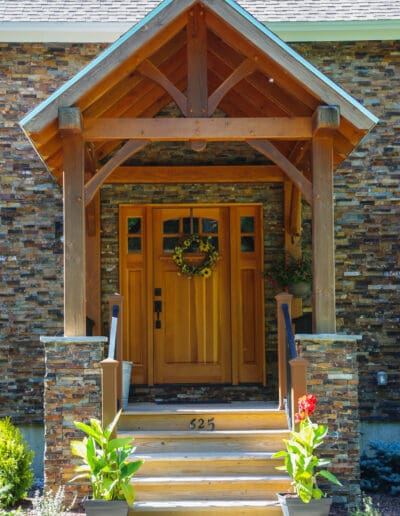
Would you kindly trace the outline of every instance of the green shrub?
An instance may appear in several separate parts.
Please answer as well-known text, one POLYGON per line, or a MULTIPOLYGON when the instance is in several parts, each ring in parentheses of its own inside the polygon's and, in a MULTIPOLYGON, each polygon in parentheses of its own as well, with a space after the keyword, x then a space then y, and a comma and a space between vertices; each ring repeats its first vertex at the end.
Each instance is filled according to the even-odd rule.
POLYGON ((363 453, 360 460, 361 478, 361 487, 363 491, 371 492, 388 493, 393 496, 398 496, 400 493, 400 442, 388 442, 377 440, 373 440, 368 443, 373 453, 370 457, 363 453))
POLYGON ((14 505, 27 494, 27 490, 32 486, 33 480, 33 474, 31 466, 34 453, 30 450, 21 433, 11 422, 9 417, 0 421, 0 508, 10 507, 14 505))

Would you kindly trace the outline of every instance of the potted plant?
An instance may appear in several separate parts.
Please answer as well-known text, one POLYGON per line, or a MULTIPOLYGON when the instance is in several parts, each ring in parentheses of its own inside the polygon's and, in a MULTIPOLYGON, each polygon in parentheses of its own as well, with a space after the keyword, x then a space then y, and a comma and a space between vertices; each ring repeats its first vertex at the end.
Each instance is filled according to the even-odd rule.
POLYGON ((316 477, 320 476, 337 485, 342 485, 335 475, 324 469, 316 469, 329 465, 330 460, 318 458, 314 450, 323 444, 324 439, 328 432, 328 427, 311 422, 310 417, 314 412, 317 399, 310 394, 299 398, 299 410, 294 420, 299 426, 298 431, 290 432, 290 439, 285 439, 286 449, 273 454, 273 458, 284 457, 284 465, 276 468, 287 472, 292 479, 292 483, 296 494, 278 494, 283 514, 287 516, 302 514, 309 516, 324 516, 329 514, 331 501, 318 486, 316 477))
POLYGON ((143 460, 128 461, 128 459, 135 451, 131 437, 121 438, 113 438, 113 434, 118 422, 121 413, 121 409, 112 422, 104 430, 99 420, 90 418, 90 425, 79 422, 74 422, 75 426, 87 435, 82 441, 71 441, 71 452, 82 459, 83 464, 75 468, 76 475, 71 481, 84 478, 89 480, 92 488, 92 499, 85 500, 85 510, 87 515, 97 516, 103 514, 111 514, 115 516, 126 516, 131 505, 134 501, 134 489, 130 481, 142 464, 143 460))
POLYGON ((312 274, 311 259, 309 255, 305 253, 301 257, 297 258, 287 252, 276 262, 271 273, 266 274, 266 278, 274 288, 280 288, 288 291, 297 297, 303 297, 309 294, 311 287, 312 274))

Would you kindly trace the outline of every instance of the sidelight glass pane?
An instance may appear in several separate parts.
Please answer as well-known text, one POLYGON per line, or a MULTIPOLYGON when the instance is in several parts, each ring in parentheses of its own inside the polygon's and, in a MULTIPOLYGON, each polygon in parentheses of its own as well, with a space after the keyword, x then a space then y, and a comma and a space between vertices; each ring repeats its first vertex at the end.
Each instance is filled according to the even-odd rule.
POLYGON ((252 216, 243 216, 240 218, 241 232, 242 233, 254 233, 254 217, 252 216))
POLYGON ((128 237, 128 252, 131 253, 140 253, 141 251, 141 238, 139 237, 128 237))
POLYGON ((202 229, 203 233, 218 233, 218 221, 214 219, 211 219, 206 218, 202 219, 202 229))
POLYGON ((255 250, 255 244, 254 237, 252 236, 242 236, 241 239, 241 252, 254 252, 255 250))
POLYGON ((175 219, 171 219, 164 221, 163 226, 163 233, 166 234, 178 234, 179 232, 179 218, 175 219))
POLYGON ((141 232, 141 218, 139 217, 128 217, 128 233, 131 234, 140 234, 141 232))

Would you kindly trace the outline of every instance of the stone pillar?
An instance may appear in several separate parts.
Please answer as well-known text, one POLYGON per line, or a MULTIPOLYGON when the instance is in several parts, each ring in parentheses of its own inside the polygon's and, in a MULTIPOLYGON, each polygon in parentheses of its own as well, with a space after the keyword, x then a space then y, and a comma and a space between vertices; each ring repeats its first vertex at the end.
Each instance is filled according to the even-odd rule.
POLYGON ((73 497, 77 496, 78 503, 84 495, 89 494, 89 486, 83 482, 69 483, 74 474, 74 467, 80 461, 71 454, 70 443, 71 439, 82 439, 85 435, 74 427, 73 421, 88 421, 92 416, 101 420, 101 367, 100 363, 103 358, 106 337, 41 337, 45 350, 44 412, 45 436, 44 469, 45 488, 55 492, 60 486, 64 486, 67 501, 72 501, 73 497))
POLYGON ((329 432, 324 444, 318 451, 319 456, 330 459, 332 464, 327 468, 343 483, 342 487, 320 481, 321 487, 334 497, 333 503, 352 507, 358 501, 360 494, 360 471, 359 466, 360 452, 358 379, 358 365, 357 358, 360 336, 350 336, 335 334, 299 334, 294 337, 299 342, 300 356, 309 362, 307 373, 307 392, 314 395, 317 399, 317 409, 315 415, 311 418, 313 422, 328 425, 329 432))

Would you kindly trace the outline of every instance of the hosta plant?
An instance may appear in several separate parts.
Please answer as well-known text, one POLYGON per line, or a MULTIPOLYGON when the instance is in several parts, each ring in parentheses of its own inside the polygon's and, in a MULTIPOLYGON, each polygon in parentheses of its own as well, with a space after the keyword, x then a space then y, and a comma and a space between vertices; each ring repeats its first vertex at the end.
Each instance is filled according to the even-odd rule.
POLYGON ((323 497, 324 493, 318 486, 316 477, 320 476, 337 485, 341 485, 338 479, 331 473, 325 469, 320 469, 330 464, 329 460, 320 458, 315 454, 315 449, 322 445, 328 431, 327 425, 319 425, 310 421, 310 416, 314 413, 317 399, 311 395, 305 395, 299 399, 299 410, 296 414, 295 422, 299 425, 299 430, 290 432, 290 439, 284 440, 286 446, 286 450, 282 450, 273 455, 273 458, 284 457, 284 465, 276 468, 280 470, 286 471, 292 479, 292 484, 297 494, 304 503, 308 503, 313 499, 319 499, 323 497))
POLYGON ((93 500, 125 500, 131 506, 134 501, 134 489, 130 482, 133 476, 142 464, 143 460, 127 461, 135 451, 131 437, 117 438, 112 437, 122 411, 119 411, 114 419, 104 430, 100 421, 96 419, 90 419, 90 425, 80 422, 74 422, 75 426, 87 435, 82 441, 71 441, 71 452, 82 459, 83 464, 75 468, 76 475, 71 481, 84 478, 89 480, 91 484, 93 500))

